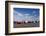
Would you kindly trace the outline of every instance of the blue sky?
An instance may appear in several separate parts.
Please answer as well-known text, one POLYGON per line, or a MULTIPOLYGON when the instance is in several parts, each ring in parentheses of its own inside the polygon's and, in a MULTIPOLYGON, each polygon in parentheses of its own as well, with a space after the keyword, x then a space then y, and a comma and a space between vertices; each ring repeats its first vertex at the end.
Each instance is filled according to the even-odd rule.
POLYGON ((25 21, 23 20, 32 21, 39 20, 39 9, 27 8, 16 8, 12 9, 14 10, 13 16, 14 14, 14 20, 17 21, 23 21, 21 20, 25 21))

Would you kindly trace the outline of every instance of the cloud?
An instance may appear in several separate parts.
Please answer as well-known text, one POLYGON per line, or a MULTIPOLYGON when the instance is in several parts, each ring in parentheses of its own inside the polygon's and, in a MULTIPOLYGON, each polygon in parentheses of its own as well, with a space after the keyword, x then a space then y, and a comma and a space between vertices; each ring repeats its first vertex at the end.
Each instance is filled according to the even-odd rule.
POLYGON ((29 14, 23 14, 26 16, 31 15, 29 14))
POLYGON ((36 14, 33 16, 38 16, 36 14))
POLYGON ((33 11, 34 14, 37 12, 33 11))
POLYGON ((23 14, 19 13, 18 14, 19 16, 23 16, 23 14))
POLYGON ((20 13, 16 11, 17 12, 13 12, 15 13, 14 17, 14 21, 27 21, 25 20, 30 21, 34 21, 39 20, 39 19, 38 15, 36 19, 36 16, 25 13, 27 14, 24 14, 20 13))
POLYGON ((16 11, 15 12, 14 11, 15 15, 22 16, 24 15, 16 11))

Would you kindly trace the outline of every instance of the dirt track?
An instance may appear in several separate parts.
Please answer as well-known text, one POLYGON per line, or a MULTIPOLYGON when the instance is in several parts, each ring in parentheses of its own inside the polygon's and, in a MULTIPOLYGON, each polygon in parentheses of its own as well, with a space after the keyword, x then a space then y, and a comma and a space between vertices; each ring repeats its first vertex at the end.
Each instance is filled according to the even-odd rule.
POLYGON ((25 24, 14 24, 14 28, 18 28, 27 27, 39 27, 39 23, 27 23, 25 24))

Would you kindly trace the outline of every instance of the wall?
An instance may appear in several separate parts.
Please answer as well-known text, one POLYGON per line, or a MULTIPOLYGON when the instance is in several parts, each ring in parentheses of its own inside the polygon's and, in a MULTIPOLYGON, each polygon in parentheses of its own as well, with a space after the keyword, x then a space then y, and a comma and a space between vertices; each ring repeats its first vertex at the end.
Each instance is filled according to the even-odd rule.
MULTIPOLYGON (((0 36, 7 36, 5 35, 5 0, 0 0, 0 36)), ((24 34, 24 35, 16 35, 16 36, 46 36, 46 33, 40 33, 40 34, 26 34, 26 35, 24 34)), ((28 2, 44 2, 45 3, 45 6, 46 6, 46 0, 16 0, 16 1, 28 1, 28 2)), ((46 15, 46 12, 45 15, 46 15)), ((46 24, 45 27, 46 27, 46 24)), ((46 8, 46 7, 45 7, 46 8)), ((46 20, 46 19, 45 19, 46 20)), ((46 29, 45 30, 46 30, 46 29)), ((46 31, 45 32, 46 32, 46 31)))

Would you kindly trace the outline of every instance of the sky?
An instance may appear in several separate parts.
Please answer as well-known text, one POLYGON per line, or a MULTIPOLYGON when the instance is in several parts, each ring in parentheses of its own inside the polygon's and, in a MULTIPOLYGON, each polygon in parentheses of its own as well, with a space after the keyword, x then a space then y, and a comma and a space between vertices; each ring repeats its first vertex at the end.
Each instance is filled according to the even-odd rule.
POLYGON ((31 8, 13 8, 14 12, 13 11, 14 21, 35 21, 39 20, 39 9, 31 8))

